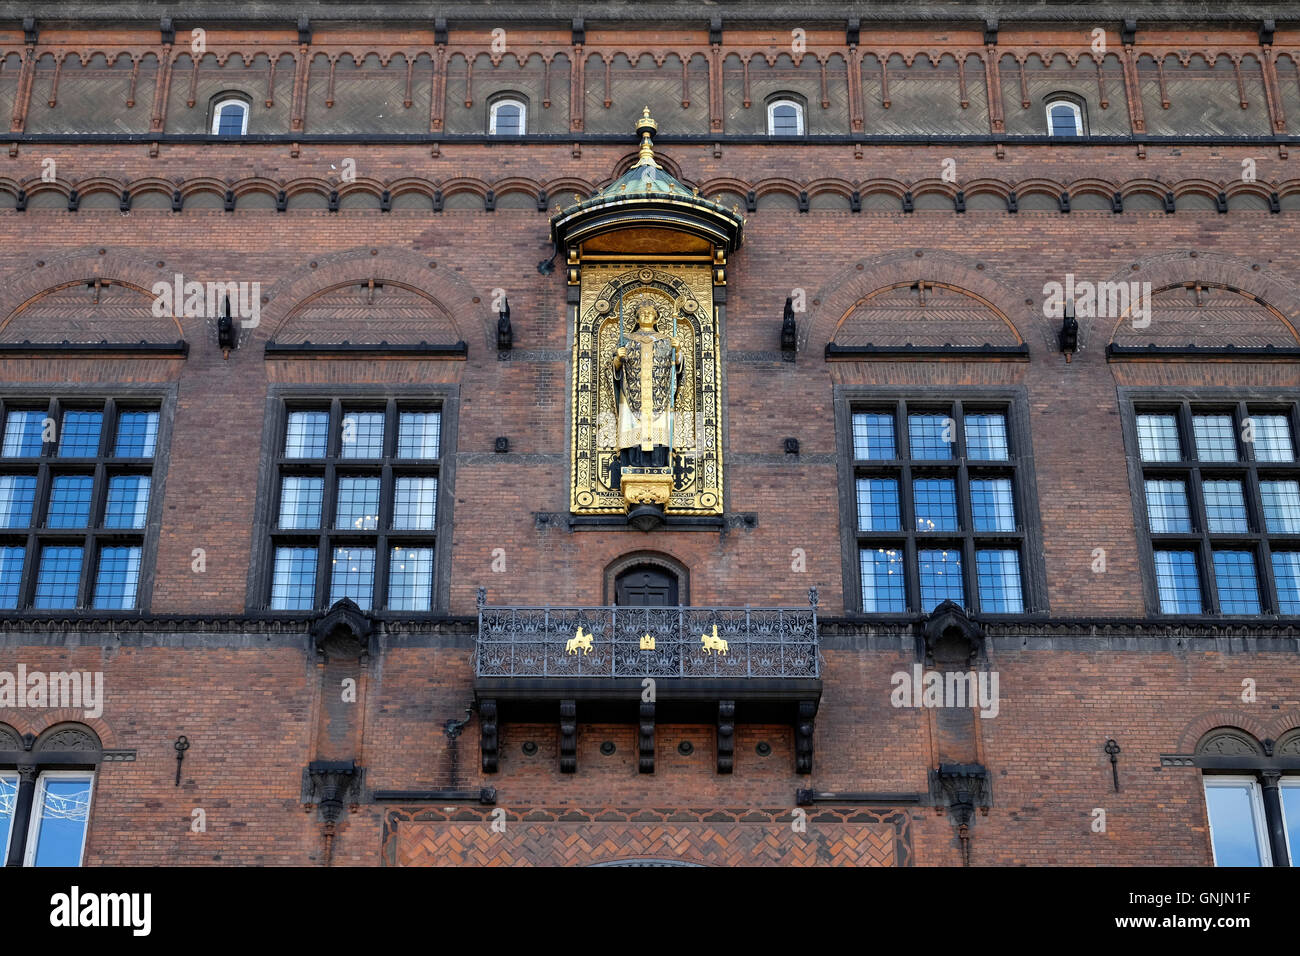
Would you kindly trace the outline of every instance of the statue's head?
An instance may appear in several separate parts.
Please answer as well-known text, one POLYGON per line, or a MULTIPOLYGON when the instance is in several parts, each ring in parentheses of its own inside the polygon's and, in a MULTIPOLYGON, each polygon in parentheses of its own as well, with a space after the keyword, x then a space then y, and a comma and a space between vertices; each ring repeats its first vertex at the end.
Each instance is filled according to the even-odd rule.
POLYGON ((653 330, 657 317, 657 312, 653 305, 647 304, 642 304, 637 308, 636 317, 639 328, 643 331, 649 331, 653 330))

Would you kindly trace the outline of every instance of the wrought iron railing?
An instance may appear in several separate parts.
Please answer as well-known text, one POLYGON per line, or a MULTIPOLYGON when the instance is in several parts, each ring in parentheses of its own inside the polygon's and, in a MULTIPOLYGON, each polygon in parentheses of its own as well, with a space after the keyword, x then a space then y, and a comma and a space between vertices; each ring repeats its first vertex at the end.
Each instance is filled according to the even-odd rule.
POLYGON ((486 606, 484 589, 479 589, 476 675, 482 678, 735 678, 818 678, 820 674, 816 588, 812 588, 806 608, 486 606))

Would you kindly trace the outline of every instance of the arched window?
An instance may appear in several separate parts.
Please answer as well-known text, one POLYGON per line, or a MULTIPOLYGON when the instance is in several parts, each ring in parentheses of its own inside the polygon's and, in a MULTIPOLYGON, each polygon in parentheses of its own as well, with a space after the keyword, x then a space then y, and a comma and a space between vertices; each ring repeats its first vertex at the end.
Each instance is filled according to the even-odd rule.
POLYGON ((229 97, 218 100, 215 104, 212 113, 211 133, 215 135, 238 136, 247 134, 249 111, 248 102, 238 98, 229 97))
POLYGON ((768 105, 768 135, 802 135, 804 131, 804 114, 802 104, 792 99, 784 98, 771 100, 768 105))
POLYGON ((1046 108, 1047 127, 1050 136, 1084 136, 1085 132, 1083 111, 1079 103, 1070 99, 1056 98, 1048 101, 1046 108))
POLYGON ((523 135, 526 131, 526 104, 520 99, 512 97, 502 97, 491 104, 489 112, 489 134, 502 136, 523 135))

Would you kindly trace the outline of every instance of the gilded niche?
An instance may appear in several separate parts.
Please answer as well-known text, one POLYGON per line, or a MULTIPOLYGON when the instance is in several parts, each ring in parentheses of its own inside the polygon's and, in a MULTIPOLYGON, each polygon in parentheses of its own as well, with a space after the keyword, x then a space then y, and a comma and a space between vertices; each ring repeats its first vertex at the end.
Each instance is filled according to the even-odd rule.
POLYGON ((721 414, 716 320, 712 298, 711 266, 687 264, 658 269, 593 264, 584 266, 574 342, 572 511, 581 514, 626 514, 644 506, 661 507, 665 514, 706 515, 722 512, 721 414))

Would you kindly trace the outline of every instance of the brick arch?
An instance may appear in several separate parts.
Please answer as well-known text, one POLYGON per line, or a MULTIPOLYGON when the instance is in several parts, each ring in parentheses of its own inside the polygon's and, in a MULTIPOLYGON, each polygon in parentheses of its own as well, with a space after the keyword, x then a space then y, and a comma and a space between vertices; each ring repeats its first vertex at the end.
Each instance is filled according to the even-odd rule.
MULTIPOLYGON (((1108 282, 1151 282, 1152 295, 1192 283, 1236 293, 1256 303, 1273 315, 1279 326, 1276 334, 1287 344, 1300 344, 1296 326, 1300 319, 1300 290, 1294 283, 1263 269, 1256 272, 1249 261, 1214 253, 1178 251, 1140 259, 1110 276, 1108 282)), ((1110 319, 1096 320, 1109 325, 1107 342, 1113 341, 1122 324, 1128 321, 1128 315, 1122 315, 1110 325, 1110 319)), ((1080 318, 1081 334, 1088 319, 1080 318)))
POLYGON ((1013 305, 1017 300, 1012 287, 994 276, 989 268, 978 270, 976 260, 946 252, 923 249, 895 253, 862 260, 841 270, 811 298, 809 315, 799 325, 798 347, 800 352, 811 348, 820 349, 829 342, 838 325, 861 302, 880 289, 924 281, 954 289, 985 304, 1006 323, 1019 343, 1025 340, 1020 328, 1028 328, 1032 318, 1023 305, 1013 305))
MULTIPOLYGON (((42 711, 28 715, 21 713, 8 712, 5 719, 9 727, 21 737, 29 733, 36 742, 33 749, 38 749, 40 740, 55 730, 79 725, 91 731, 98 740, 103 750, 119 749, 118 737, 109 723, 102 717, 88 717, 82 709, 69 707, 42 711)), ((6 725, 0 723, 0 731, 6 725)))
POLYGON ((263 323, 272 339, 279 338, 287 324, 301 307, 328 291, 371 280, 390 282, 424 297, 445 316, 463 341, 481 341, 486 347, 495 348, 497 316, 491 312, 490 295, 482 294, 453 271, 449 263, 401 249, 379 248, 375 256, 366 247, 314 258, 315 268, 307 263, 272 286, 263 296, 270 299, 263 307, 263 323), (430 268, 430 262, 437 262, 437 268, 430 268), (477 337, 472 330, 481 329, 477 337))
MULTIPOLYGON (((8 338, 5 334, 22 314, 48 295, 81 283, 103 279, 152 299, 154 282, 171 280, 173 270, 114 252, 99 253, 96 248, 83 248, 45 259, 33 255, 0 280, 0 337, 8 338), (37 267, 37 261, 44 261, 44 267, 37 267)), ((175 316, 157 320, 157 325, 169 330, 165 336, 157 329, 152 340, 173 342, 185 336, 181 323, 175 316)), ((25 333, 19 337, 34 341, 76 339, 65 331, 54 329, 49 336, 37 338, 25 333)), ((114 340, 114 334, 96 334, 93 341, 103 339, 114 340)), ((131 333, 129 341, 150 337, 131 333)))
POLYGON ((1247 734, 1259 742, 1267 737, 1266 728, 1254 717, 1242 711, 1224 709, 1202 713, 1185 725, 1178 738, 1177 752, 1183 754, 1194 753, 1198 744, 1212 731, 1219 729, 1232 730, 1247 734))
POLYGON ((664 552, 651 550, 639 550, 621 554, 606 565, 603 576, 603 604, 614 604, 615 589, 618 577, 625 572, 638 566, 651 566, 661 569, 674 576, 677 580, 679 602, 684 605, 690 605, 690 572, 688 566, 671 555, 664 552))

